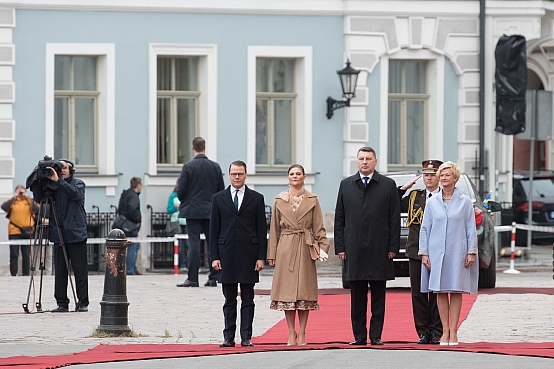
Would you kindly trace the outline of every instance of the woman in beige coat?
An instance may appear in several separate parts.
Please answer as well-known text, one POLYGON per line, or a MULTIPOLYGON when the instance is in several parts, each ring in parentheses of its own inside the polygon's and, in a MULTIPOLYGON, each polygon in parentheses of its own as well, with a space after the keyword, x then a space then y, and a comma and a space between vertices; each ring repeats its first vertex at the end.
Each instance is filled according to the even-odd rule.
POLYGON ((275 268, 271 292, 271 309, 278 310, 284 310, 289 332, 288 345, 306 345, 306 338, 305 333, 310 310, 319 310, 318 299, 318 289, 316 265, 310 254, 310 247, 320 250, 320 260, 326 260, 329 247, 329 242, 326 236, 321 208, 317 196, 304 189, 304 181, 306 177, 303 166, 295 164, 289 168, 288 175, 290 189, 276 196, 273 207, 268 250, 268 261, 270 266, 275 268), (299 330, 297 335, 295 325, 296 310, 298 312, 299 330))

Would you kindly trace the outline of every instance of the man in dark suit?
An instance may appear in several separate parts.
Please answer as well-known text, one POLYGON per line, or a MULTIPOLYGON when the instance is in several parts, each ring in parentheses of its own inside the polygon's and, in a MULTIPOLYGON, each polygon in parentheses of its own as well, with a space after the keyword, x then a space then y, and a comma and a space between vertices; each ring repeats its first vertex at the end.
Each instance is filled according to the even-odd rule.
POLYGON ((241 298, 241 321, 240 326, 241 346, 254 346, 251 342, 254 313, 254 286, 259 280, 259 273, 264 267, 267 250, 267 225, 265 215, 265 204, 263 195, 246 187, 245 182, 247 176, 246 165, 243 161, 234 161, 229 168, 231 186, 213 196, 210 223, 210 259, 213 268, 219 271, 218 279, 222 286, 222 290, 225 300, 223 308, 225 327, 223 331, 224 341, 220 347, 234 347, 236 328, 238 284, 240 284, 241 298))
POLYGON ((422 265, 421 258, 418 254, 419 246, 419 237, 420 229, 427 198, 439 194, 439 178, 436 174, 438 169, 442 162, 438 160, 426 160, 422 162, 422 174, 411 180, 402 186, 398 188, 398 193, 401 200, 401 211, 409 214, 406 225, 409 229, 408 238, 406 248, 406 255, 409 259, 409 267, 413 314, 415 327, 419 337, 418 344, 439 344, 442 333, 442 325, 439 314, 437 305, 436 294, 432 293, 420 293, 421 277, 421 269, 422 265), (426 190, 413 190, 408 196, 403 197, 407 190, 411 188, 422 175, 426 190))
POLYGON ((363 147, 358 150, 357 159, 359 172, 341 181, 338 194, 335 212, 335 252, 344 263, 344 279, 351 282, 351 317, 354 339, 351 345, 367 345, 367 305, 368 283, 371 290, 371 315, 369 337, 372 345, 382 345, 381 336, 384 322, 385 310, 386 280, 394 280, 394 270, 392 259, 399 251, 400 231, 400 203, 395 182, 375 171, 377 161, 374 149, 370 147, 363 147))
MULTIPOLYGON (((193 159, 183 165, 182 171, 177 186, 177 196, 181 202, 179 208, 179 218, 186 218, 188 234, 188 251, 187 255, 188 265, 188 277, 185 282, 177 284, 178 287, 199 287, 198 272, 200 264, 200 235, 202 231, 206 237, 206 244, 209 245, 209 225, 210 211, 213 195, 224 189, 223 175, 219 164, 208 159, 205 154, 205 140, 199 136, 192 140, 193 159)), ((207 282, 203 285, 215 287, 217 284, 216 279, 217 273, 210 265, 210 271, 207 282)))

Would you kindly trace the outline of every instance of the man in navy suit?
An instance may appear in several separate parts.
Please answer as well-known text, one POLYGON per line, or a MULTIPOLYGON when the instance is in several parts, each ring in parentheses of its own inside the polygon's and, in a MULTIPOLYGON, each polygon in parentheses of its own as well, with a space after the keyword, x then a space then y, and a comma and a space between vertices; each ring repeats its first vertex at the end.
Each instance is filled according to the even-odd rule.
MULTIPOLYGON (((205 154, 205 140, 199 136, 192 140, 193 159, 183 165, 182 171, 178 181, 177 195, 181 203, 179 209, 179 218, 186 218, 188 237, 188 252, 187 256, 188 266, 188 277, 185 282, 177 284, 178 287, 199 287, 198 272, 200 264, 200 233, 204 233, 206 237, 206 244, 209 245, 209 222, 212 197, 215 193, 224 189, 223 175, 219 164, 208 159, 205 154)), ((211 267, 208 280, 204 285, 213 287, 217 285, 216 278, 217 272, 211 267)))
POLYGON ((211 209, 209 245, 211 265, 215 270, 219 271, 218 280, 222 285, 222 290, 225 300, 223 307, 225 326, 223 331, 224 341, 220 347, 234 347, 236 328, 238 284, 240 284, 241 298, 241 321, 240 326, 241 346, 254 346, 251 342, 254 313, 254 286, 259 280, 259 273, 264 267, 267 250, 267 227, 265 215, 265 204, 263 195, 246 187, 245 182, 247 176, 246 165, 243 161, 234 161, 229 168, 231 186, 213 196, 211 209))

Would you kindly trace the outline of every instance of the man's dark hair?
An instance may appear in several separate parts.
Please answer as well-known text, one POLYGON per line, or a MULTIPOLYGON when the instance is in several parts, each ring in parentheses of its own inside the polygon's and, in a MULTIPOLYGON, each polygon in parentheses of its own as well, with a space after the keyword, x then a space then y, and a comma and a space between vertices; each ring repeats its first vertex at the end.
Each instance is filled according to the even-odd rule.
POLYGON ((376 153, 374 149, 372 147, 368 146, 364 146, 359 149, 357 153, 358 155, 361 152, 368 152, 373 153, 373 154, 376 159, 376 153))
POLYGON ((290 166, 287 172, 287 173, 291 173, 290 172, 293 168, 297 168, 301 170, 303 175, 305 175, 305 171, 302 165, 298 164, 294 164, 290 166))
POLYGON ((130 185, 132 189, 135 189, 142 181, 140 177, 132 177, 130 181, 130 185))
POLYGON ((247 173, 247 167, 245 162, 240 160, 236 160, 231 163, 229 167, 229 174, 231 171, 231 167, 234 166, 240 166, 244 167, 245 173, 247 173))
POLYGON ((205 150, 205 140, 201 137, 195 137, 192 142, 193 150, 196 152, 204 152, 205 150))

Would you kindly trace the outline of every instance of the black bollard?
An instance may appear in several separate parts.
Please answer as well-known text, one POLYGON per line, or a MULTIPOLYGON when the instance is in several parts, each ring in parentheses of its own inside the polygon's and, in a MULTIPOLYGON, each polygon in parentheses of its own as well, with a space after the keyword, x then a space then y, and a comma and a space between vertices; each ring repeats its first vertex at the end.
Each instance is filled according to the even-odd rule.
POLYGON ((127 241, 125 233, 119 229, 112 229, 106 240, 106 264, 104 288, 104 294, 100 303, 101 307, 101 311, 100 324, 97 329, 111 333, 115 335, 121 335, 132 332, 128 325, 128 308, 129 304, 126 293, 126 247, 132 243, 127 241))

